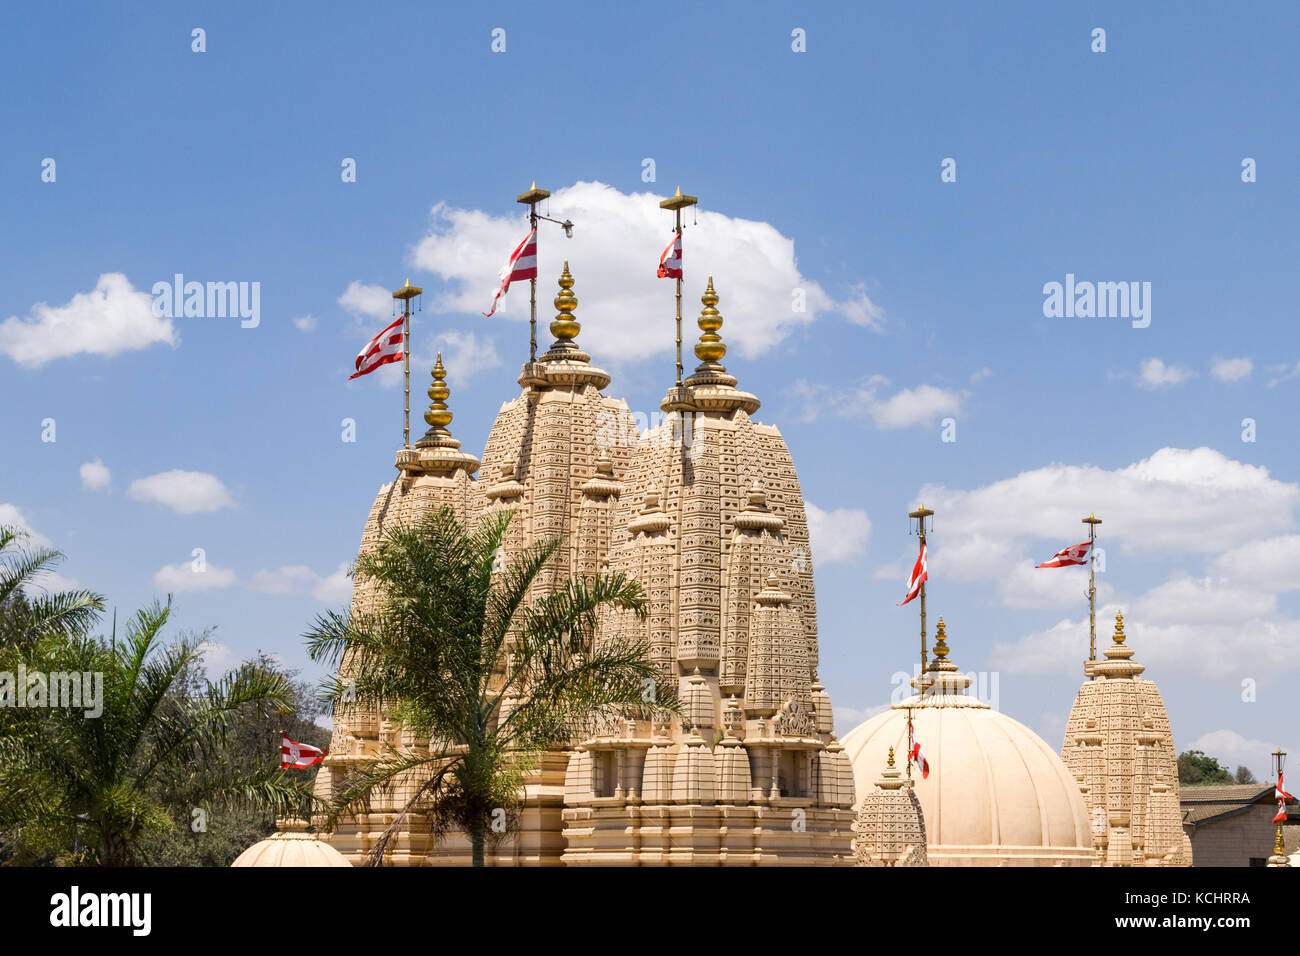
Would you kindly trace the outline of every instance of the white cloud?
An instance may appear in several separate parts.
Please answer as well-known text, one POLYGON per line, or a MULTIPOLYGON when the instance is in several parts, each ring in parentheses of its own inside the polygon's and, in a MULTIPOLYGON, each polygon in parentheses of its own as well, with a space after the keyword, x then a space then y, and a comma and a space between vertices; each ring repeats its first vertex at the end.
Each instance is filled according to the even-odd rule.
POLYGON ((221 643, 209 640, 201 643, 198 649, 201 653, 205 672, 210 679, 215 679, 226 673, 240 664, 241 660, 229 646, 221 643))
POLYGON ((208 473, 187 471, 176 469, 133 481, 127 491, 135 500, 160 504, 180 514, 189 514, 215 511, 235 505, 233 499, 223 483, 216 477, 208 473))
POLYGON ((1273 779, 1270 754, 1280 747, 1274 742, 1246 738, 1233 730, 1221 729, 1204 734, 1190 745, 1180 749, 1200 751, 1217 759, 1220 764, 1233 773, 1238 766, 1245 766, 1251 769, 1261 782, 1261 789, 1273 779))
POLYGON ((109 468, 103 464, 102 460, 97 458, 81 465, 79 471, 83 489, 88 490, 99 490, 105 488, 111 480, 111 473, 109 468))
POLYGON ((1139 366, 1138 385, 1143 388, 1152 390, 1166 388, 1178 385, 1193 377, 1196 373, 1188 369, 1176 366, 1168 365, 1158 358, 1152 357, 1142 361, 1139 366))
POLYGON ((391 291, 382 286, 362 284, 359 280, 354 280, 338 299, 338 303, 355 318, 362 319, 393 318, 393 300, 391 291))
POLYGON ((905 562, 900 560, 881 565, 871 574, 874 580, 899 580, 906 581, 910 573, 911 566, 905 562))
MULTIPOLYGON (((963 560, 960 564, 981 579, 1003 573, 997 565, 1006 555, 1022 553, 1044 560, 1058 548, 1087 539, 1081 517, 1094 511, 1105 519, 1099 544, 1141 554, 1182 551, 1212 554, 1295 527, 1295 510, 1300 503, 1300 486, 1271 478, 1266 468, 1236 461, 1211 448, 1183 449, 1169 447, 1126 467, 1109 470, 1091 465, 1051 464, 967 492, 938 485, 923 486, 918 497, 943 515, 945 535, 933 553, 949 548, 966 559, 985 555, 985 560, 963 560)), ((951 571, 958 567, 950 552, 942 562, 951 571)))
POLYGON ((326 604, 347 604, 352 600, 353 582, 348 573, 349 564, 343 563, 329 576, 320 580, 313 589, 313 596, 326 604))
MULTIPOLYGON (((1077 568, 1040 569, 1026 554, 1005 563, 997 581, 997 591, 1000 603, 1006 607, 1021 609, 1060 609, 1077 607, 1087 588, 1088 569, 1085 565, 1077 568)), ((1106 602, 1113 594, 1115 589, 1102 577, 1097 580, 1098 603, 1106 602)))
POLYGON ((1216 359, 1211 363, 1211 376, 1221 382, 1227 383, 1236 382, 1248 377, 1253 373, 1254 363, 1250 358, 1229 358, 1227 359, 1216 359))
POLYGON ((890 703, 885 703, 876 706, 863 708, 856 708, 841 706, 832 706, 835 731, 836 735, 841 738, 859 725, 877 715, 890 709, 890 703))
MULTIPOLYGON (((467 381, 481 372, 502 365, 493 339, 470 332, 448 330, 438 334, 434 341, 434 349, 444 353, 444 366, 447 371, 449 384, 467 381)), ((428 362, 430 370, 433 363, 428 362)))
POLYGON ((315 330, 319 320, 314 316, 309 314, 293 318, 292 323, 298 330, 305 333, 309 333, 315 330))
MULTIPOLYGON (((672 310, 671 284, 655 277, 655 263, 672 234, 669 216, 657 206, 661 197, 646 193, 626 194, 605 184, 581 182, 555 191, 549 202, 552 216, 576 222, 573 239, 565 239, 555 227, 539 233, 539 316, 545 324, 563 261, 567 259, 576 280, 577 319, 584 324, 579 340, 595 359, 640 359, 669 352, 673 346, 671 327, 663 324, 665 309, 672 310)), ((708 276, 713 275, 725 324, 721 334, 736 354, 755 356, 776 347, 791 331, 828 313, 838 313, 848 322, 875 328, 881 323, 881 314, 860 283, 851 287, 843 301, 836 301, 820 284, 799 272, 793 241, 768 223, 732 217, 711 210, 698 213, 698 225, 688 219, 684 242, 685 277, 683 311, 688 330, 692 329, 708 276), (804 311, 795 311, 798 291, 802 291, 804 311)), ((411 257, 413 264, 446 280, 448 288, 425 305, 428 310, 476 315, 487 310, 507 256, 525 234, 527 224, 517 215, 498 217, 441 203, 433 207, 430 232, 417 245, 411 257)), ((527 318, 528 284, 516 284, 506 298, 506 310, 491 321, 521 322, 527 318)))
POLYGON ((81 584, 77 579, 65 576, 53 571, 46 571, 33 576, 32 583, 39 589, 51 594, 63 591, 81 590, 81 584))
MULTIPOLYGON (((1097 643, 1099 659, 1112 642, 1116 612, 1123 611, 1128 646, 1134 649, 1137 661, 1149 667, 1156 664, 1163 674, 1174 670, 1193 673, 1205 679, 1262 679, 1277 670, 1300 667, 1300 622, 1279 614, 1275 595, 1220 586, 1210 579, 1177 576, 1122 604, 1108 603, 1098 607, 1097 643)), ((995 643, 990 655, 990 666, 1015 674, 1067 673, 1079 670, 1087 646, 1088 622, 1086 616, 1062 620, 1052 627, 1010 642, 995 643)))
POLYGON ((850 508, 842 508, 826 511, 807 501, 806 509, 813 555, 814 565, 822 565, 851 562, 864 553, 871 531, 871 522, 865 510, 850 508))
POLYGON ((260 570, 253 575, 248 584, 252 590, 274 595, 290 595, 303 593, 315 585, 320 577, 307 566, 283 566, 273 570, 260 570))
POLYGON ((1269 366, 1269 371, 1275 376, 1267 383, 1267 387, 1272 388, 1282 382, 1300 375, 1300 361, 1292 365, 1275 365, 1269 366))
POLYGON ((976 371, 970 378, 970 383, 973 385, 977 384, 993 375, 992 369, 986 366, 976 371))
POLYGON ((1210 566, 1211 572, 1228 582, 1267 591, 1282 592, 1300 589, 1300 535, 1291 534, 1248 543, 1219 555, 1210 566))
POLYGON ((173 594, 224 589, 238 584, 238 577, 235 571, 206 564, 202 571, 196 570, 193 562, 183 562, 177 564, 163 566, 154 575, 152 580, 154 588, 173 594))
POLYGON ((134 289, 123 273, 105 273, 100 275, 94 290, 76 294, 65 305, 51 306, 43 302, 35 304, 26 320, 13 315, 0 324, 0 353, 27 367, 39 367, 52 360, 84 353, 108 357, 158 344, 178 345, 179 338, 170 318, 154 314, 151 295, 134 289))
MULTIPOLYGON (((1277 594, 1300 586, 1286 571, 1300 555, 1300 535, 1283 533, 1294 527, 1300 486, 1271 479, 1266 469, 1238 462, 1208 448, 1191 450, 1166 448, 1134 464, 1112 470, 1054 464, 967 492, 927 485, 918 497, 943 516, 944 539, 932 547, 931 566, 956 579, 993 582, 1000 605, 1015 608, 1051 608, 1083 605, 1087 568, 1039 569, 1032 567, 1062 546, 1087 539, 1080 517, 1094 510, 1105 519, 1099 544, 1107 549, 1107 571, 1098 573, 1100 651, 1110 644, 1114 615, 1120 609, 1141 663, 1192 672, 1208 678, 1265 676, 1271 668, 1300 667, 1300 623, 1281 612, 1277 594), (1173 564, 1164 581, 1142 593, 1121 597, 1113 586, 1125 564, 1120 555, 1173 564)), ((1086 614, 994 646, 990 665, 1014 673, 1077 673, 1087 645, 1088 624, 1086 614)))
POLYGON ((881 393, 890 380, 880 375, 873 375, 857 386, 849 389, 833 389, 829 386, 797 380, 788 392, 801 402, 800 421, 814 422, 823 410, 842 418, 872 421, 877 428, 887 430, 918 426, 925 427, 933 425, 942 415, 959 414, 964 397, 961 393, 924 384, 886 396, 881 393))
POLYGON ((23 544, 30 548, 49 548, 54 547, 49 539, 35 531, 17 506, 7 503, 0 503, 0 525, 15 527, 27 532, 28 537, 23 544))
POLYGON ((960 411, 961 399, 957 393, 926 384, 913 389, 904 389, 885 399, 877 399, 874 389, 865 389, 862 394, 866 409, 880 429, 891 429, 929 425, 944 414, 956 414, 960 411))
POLYGON ((348 574, 348 564, 344 563, 328 576, 321 576, 307 566, 285 566, 272 570, 260 570, 253 575, 248 584, 251 589, 264 593, 278 595, 300 595, 309 593, 319 601, 329 604, 345 604, 350 602, 352 590, 352 581, 348 574))

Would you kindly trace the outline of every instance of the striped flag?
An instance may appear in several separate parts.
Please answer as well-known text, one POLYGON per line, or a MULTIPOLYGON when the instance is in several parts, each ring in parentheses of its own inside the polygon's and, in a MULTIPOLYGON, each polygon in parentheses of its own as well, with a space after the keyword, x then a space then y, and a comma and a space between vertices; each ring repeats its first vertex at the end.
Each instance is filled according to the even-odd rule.
POLYGON ((925 543, 922 543, 921 549, 908 582, 908 591, 906 597, 898 606, 903 606, 915 598, 920 592, 922 584, 928 579, 927 552, 925 543))
POLYGON ((490 311, 483 316, 488 318, 495 313, 498 299, 508 291, 511 283, 516 280, 533 279, 537 278, 537 261, 536 228, 533 228, 512 253, 500 274, 502 282, 493 299, 490 311))
POLYGON ((682 252, 682 236, 679 230, 661 256, 657 273, 657 277, 666 278, 683 279, 682 252))
POLYGON ((380 366, 402 360, 404 335, 403 325, 405 317, 400 317, 368 342, 357 355, 355 366, 357 371, 349 377, 350 380, 373 371, 380 366))
POLYGON ((1283 775, 1280 771, 1279 776, 1275 786, 1275 798, 1278 802, 1279 806, 1279 812, 1273 819, 1273 824, 1285 822, 1287 817, 1286 802, 1294 802, 1294 798, 1285 791, 1283 775))
POLYGON ((909 737, 912 741, 912 745, 909 754, 909 760, 917 765, 921 771, 923 779, 927 779, 930 771, 928 762, 922 750, 920 742, 915 737, 913 726, 909 720, 909 737))
POLYGON ((1055 568, 1069 566, 1086 565, 1088 557, 1088 552, 1091 546, 1091 542, 1085 542, 1061 549, 1051 559, 1036 566, 1038 568, 1055 568))
POLYGON ((306 768, 321 762, 329 752, 305 744, 293 741, 282 733, 281 769, 298 768, 306 768))

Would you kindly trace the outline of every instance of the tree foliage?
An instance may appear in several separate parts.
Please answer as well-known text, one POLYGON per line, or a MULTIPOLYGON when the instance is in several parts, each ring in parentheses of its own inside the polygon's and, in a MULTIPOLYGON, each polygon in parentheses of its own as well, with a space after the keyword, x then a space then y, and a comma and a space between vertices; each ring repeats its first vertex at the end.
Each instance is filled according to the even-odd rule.
POLYGON ((1234 782, 1233 774, 1226 768, 1220 765, 1217 759, 1197 750, 1188 750, 1178 756, 1179 784, 1187 785, 1230 784, 1234 782))
POLYGON ((250 661, 213 682, 198 675, 206 634, 162 640, 172 604, 157 602, 133 614, 120 635, 91 636, 104 606, 103 598, 86 590, 43 594, 38 579, 61 559, 59 552, 27 549, 22 532, 0 527, 0 674, 9 675, 10 689, 24 696, 24 705, 0 707, 0 861, 23 864, 92 864, 111 866, 138 864, 198 808, 210 812, 238 810, 254 814, 295 810, 310 798, 305 780, 279 774, 269 740, 260 762, 230 760, 231 746, 250 731, 250 720, 294 706, 291 680, 261 660, 250 661), (15 680, 20 671, 52 687, 55 674, 77 675, 82 685, 81 706, 56 706, 51 693, 44 706, 33 706, 15 680))

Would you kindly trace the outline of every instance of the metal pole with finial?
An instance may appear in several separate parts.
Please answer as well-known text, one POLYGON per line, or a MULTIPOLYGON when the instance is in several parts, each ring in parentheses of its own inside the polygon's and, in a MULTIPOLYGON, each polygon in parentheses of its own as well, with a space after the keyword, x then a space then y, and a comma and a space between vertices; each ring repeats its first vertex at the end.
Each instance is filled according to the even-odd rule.
POLYGON ((394 300, 403 300, 403 335, 404 357, 404 395, 405 399, 404 422, 404 449, 409 450, 410 446, 409 440, 410 384, 410 330, 411 300, 422 294, 422 287, 412 286, 408 278, 405 283, 404 287, 391 293, 394 300))
MULTIPOLYGON (((922 580, 920 587, 920 648, 921 670, 923 675, 928 664, 927 645, 926 600, 926 580, 922 580)), ((914 511, 909 513, 909 518, 917 520, 920 552, 925 554, 926 544, 926 519, 934 515, 935 511, 925 508, 924 504, 918 504, 918 508, 914 511)))
MULTIPOLYGON (((913 740, 912 708, 908 707, 906 710, 907 722, 907 752, 905 760, 907 767, 907 778, 910 782, 912 774, 912 754, 914 745, 913 740)), ((891 749, 891 758, 892 756, 892 747, 891 749)))
MULTIPOLYGON (((1275 843, 1275 857, 1285 861, 1285 844, 1283 834, 1283 823, 1285 819, 1286 807, 1286 799, 1279 796, 1279 807, 1275 843)), ((1278 749, 1272 754, 1274 767, 1274 773, 1276 781, 1275 789, 1281 793, 1286 793, 1283 789, 1283 770, 1286 753, 1278 749)))
POLYGON ((1092 513, 1081 521, 1089 526, 1089 541, 1088 558, 1090 573, 1088 594, 1090 611, 1090 649, 1088 661, 1085 667, 1089 680, 1095 679, 1092 670, 1095 661, 1096 643, 1095 598, 1096 594, 1095 581, 1095 546, 1096 526, 1104 522, 1092 513))
MULTIPOLYGON (((682 279, 679 275, 675 281, 676 317, 676 387, 681 388, 683 381, 682 342, 682 279)), ((698 197, 683 194, 678 186, 675 195, 660 202, 659 207, 675 211, 675 235, 679 238, 683 230, 681 213, 683 209, 698 203, 698 197)))
MULTIPOLYGON (((551 195, 550 191, 537 187, 534 180, 529 190, 517 196, 516 201, 529 207, 529 222, 532 230, 536 230, 540 221, 552 222, 562 227, 566 238, 572 238, 574 223, 568 219, 561 221, 538 213, 537 204, 551 195)), ((530 280, 530 345, 529 372, 536 361, 537 346, 536 323, 536 295, 537 279, 535 274, 530 280)))
MULTIPOLYGON (((517 196, 517 203, 529 205, 529 219, 530 227, 535 230, 541 217, 537 212, 537 204, 551 195, 549 190, 538 188, 534 180, 529 190, 517 196)), ((535 275, 530 281, 530 365, 536 362, 537 341, 536 336, 536 293, 537 279, 535 275)))

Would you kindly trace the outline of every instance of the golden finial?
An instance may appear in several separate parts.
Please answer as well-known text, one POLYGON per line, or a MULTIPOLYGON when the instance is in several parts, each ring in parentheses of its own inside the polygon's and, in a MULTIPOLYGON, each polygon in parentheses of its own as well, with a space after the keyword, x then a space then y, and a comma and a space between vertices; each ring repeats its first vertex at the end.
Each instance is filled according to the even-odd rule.
POLYGON ((891 768, 895 767, 895 756, 894 758, 895 751, 893 746, 890 745, 888 755, 887 766, 891 768))
POLYGON ((706 291, 701 300, 705 307, 698 320, 698 324, 703 333, 694 349, 695 354, 703 363, 716 364, 726 355, 726 347, 718 333, 723 324, 723 319, 716 306, 720 299, 714 289, 712 277, 710 275, 706 291))
POLYGON ((1125 640, 1125 636, 1122 611, 1117 613, 1114 637, 1114 642, 1118 644, 1123 644, 1125 640))
POLYGON ((942 616, 939 617, 936 632, 936 643, 934 649, 934 655, 937 660, 941 660, 946 659, 948 652, 948 648, 946 644, 946 631, 944 622, 942 616))
POLYGON ((438 352, 435 366, 432 371, 433 382, 427 392, 431 402, 429 410, 425 413, 424 418, 427 424, 433 428, 446 429, 453 419, 453 414, 449 409, 446 401, 450 394, 449 389, 445 382, 446 372, 442 362, 441 352, 438 352))
POLYGON ((571 291, 575 283, 570 271, 568 262, 565 260, 562 274, 558 281, 561 290, 554 299, 554 304, 558 311, 554 321, 550 325, 550 330, 559 343, 567 343, 575 339, 580 330, 580 324, 572 315, 577 305, 576 295, 571 291))

